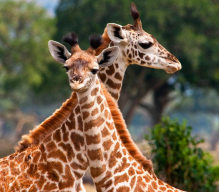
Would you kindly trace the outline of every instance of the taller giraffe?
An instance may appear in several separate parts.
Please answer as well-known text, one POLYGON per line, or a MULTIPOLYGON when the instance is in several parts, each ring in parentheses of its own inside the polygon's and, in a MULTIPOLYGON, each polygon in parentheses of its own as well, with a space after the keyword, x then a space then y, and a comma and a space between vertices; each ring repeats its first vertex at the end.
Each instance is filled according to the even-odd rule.
POLYGON ((109 45, 114 45, 120 47, 119 55, 117 59, 114 64, 106 68, 102 68, 98 74, 98 75, 101 80, 105 85, 110 94, 117 100, 119 99, 120 93, 125 72, 128 66, 135 64, 145 67, 153 68, 158 69, 164 69, 168 73, 173 73, 181 69, 181 64, 178 59, 163 47, 155 38, 155 37, 148 33, 143 30, 142 25, 139 14, 137 8, 133 2, 131 8, 131 14, 134 20, 134 25, 129 24, 125 26, 120 25, 112 23, 108 24, 102 36, 105 42, 97 50, 97 55, 101 52, 103 48, 105 48, 109 45))
MULTIPOLYGON (((84 142, 83 138, 81 136, 81 131, 80 127, 81 123, 81 119, 77 105, 74 95, 53 115, 36 128, 35 130, 31 132, 29 136, 24 137, 23 141, 21 142, 17 152, 21 152, 22 156, 28 155, 29 151, 31 151, 31 146, 39 147, 40 146, 40 141, 47 140, 47 146, 49 139, 54 138, 59 135, 63 135, 63 137, 59 137, 57 141, 59 145, 64 142, 67 142, 67 138, 72 140, 68 146, 68 153, 73 155, 74 158, 69 160, 70 161, 69 165, 73 170, 69 178, 73 177, 72 182, 68 181, 68 185, 60 185, 62 190, 65 188, 71 187, 74 188, 74 191, 83 191, 83 187, 81 179, 87 167, 83 154, 81 154, 81 150, 83 150, 84 142), (60 118, 60 114, 62 114, 65 113, 65 115, 60 118), (69 131, 71 133, 66 133, 69 131)), ((119 98, 119 94, 121 87, 124 74, 126 69, 129 64, 135 62, 130 59, 126 62, 114 63, 114 70, 110 67, 104 71, 104 68, 99 73, 103 74, 102 77, 108 87, 110 87, 113 95, 117 99, 119 98), (114 71, 114 76, 113 74, 108 81, 109 73, 114 71), (112 82, 116 79, 116 83, 112 82)), ((7 157, 3 159, 0 164, 0 167, 4 167, 0 173, 0 179, 2 173, 7 175, 9 168, 6 162, 12 161, 14 159, 19 159, 19 153, 7 157)), ((109 45, 111 41, 107 35, 107 31, 106 29, 103 35, 104 39, 104 46, 99 48, 100 50, 109 45)), ((126 34, 127 40, 127 45, 132 44, 129 35, 132 35, 129 30, 123 29, 126 34)), ((55 172, 59 174, 58 170, 51 166, 48 165, 54 161, 47 159, 48 166, 51 172, 55 172)), ((56 145, 52 145, 47 153, 50 154, 57 152, 56 145)), ((121 53, 119 55, 121 61, 125 60, 127 61, 127 57, 121 53)), ((45 189, 51 189, 52 185, 47 182, 44 185, 45 189)), ((156 66, 166 70, 166 66, 160 66, 158 63, 156 66)), ((42 151, 40 147, 39 154, 45 154, 45 151, 42 151)), ((134 13, 135 7, 132 6, 132 16, 134 13)), ((46 180, 43 175, 41 178, 41 182, 46 180)), ((139 48, 128 46, 138 51, 139 48)), ((11 183, 11 188, 17 183, 13 182, 15 183, 11 183)), ((132 31, 132 33, 137 33, 137 31, 132 31)), ((142 51, 146 53, 148 50, 142 51)), ((26 186, 28 186, 28 182, 26 182, 26 186)), ((60 50, 63 51, 62 46, 60 50)), ((140 65, 142 63, 135 63, 140 65)), ((60 154, 63 151, 59 151, 60 154)), ((62 177, 61 173, 59 177, 62 177)), ((24 183, 27 180, 23 180, 24 183)))
MULTIPOLYGON (((147 170, 143 168, 143 164, 133 157, 125 145, 130 136, 126 127, 120 111, 119 110, 117 105, 105 88, 99 79, 95 72, 99 70, 99 66, 104 67, 111 65, 111 60, 115 57, 117 49, 113 47, 107 52, 103 52, 104 57, 95 57, 95 51, 93 50, 82 51, 77 43, 72 38, 72 55, 63 63, 64 67, 68 69, 67 73, 71 89, 76 92, 83 121, 83 132, 85 140, 85 151, 92 177, 96 186, 97 192, 144 192, 156 192, 160 191, 167 192, 178 192, 181 190, 178 190, 157 179, 155 175, 151 174, 147 170)), ((132 145, 134 153, 138 153, 134 147, 132 145)), ((76 38, 74 32, 71 37, 76 38)))

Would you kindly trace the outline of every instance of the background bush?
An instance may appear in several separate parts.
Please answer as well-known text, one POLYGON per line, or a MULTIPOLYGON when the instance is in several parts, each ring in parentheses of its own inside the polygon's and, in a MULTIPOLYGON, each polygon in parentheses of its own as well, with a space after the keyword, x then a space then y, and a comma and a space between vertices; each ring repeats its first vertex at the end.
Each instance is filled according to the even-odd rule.
POLYGON ((164 180, 171 185, 175 186, 181 189, 194 192, 213 192, 217 191, 217 187, 216 183, 219 179, 219 166, 213 166, 212 163, 213 161, 211 155, 198 147, 198 143, 199 144, 205 141, 203 140, 191 135, 192 127, 186 125, 186 122, 180 124, 176 121, 171 120, 167 117, 163 118, 161 123, 156 125, 151 131, 150 140, 147 134, 146 138, 153 147, 152 153, 153 157, 153 161, 155 164, 155 171, 160 179, 164 180))

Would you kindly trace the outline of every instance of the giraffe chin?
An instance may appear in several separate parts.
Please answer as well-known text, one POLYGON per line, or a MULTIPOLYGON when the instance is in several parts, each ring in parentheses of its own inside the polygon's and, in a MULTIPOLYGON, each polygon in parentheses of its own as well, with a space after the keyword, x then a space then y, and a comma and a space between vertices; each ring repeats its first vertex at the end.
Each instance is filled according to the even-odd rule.
POLYGON ((83 88, 85 87, 79 88, 71 87, 71 90, 75 92, 81 93, 85 91, 86 89, 83 88))
POLYGON ((181 65, 182 64, 169 64, 165 70, 168 74, 170 74, 174 73, 178 71, 182 68, 181 65))

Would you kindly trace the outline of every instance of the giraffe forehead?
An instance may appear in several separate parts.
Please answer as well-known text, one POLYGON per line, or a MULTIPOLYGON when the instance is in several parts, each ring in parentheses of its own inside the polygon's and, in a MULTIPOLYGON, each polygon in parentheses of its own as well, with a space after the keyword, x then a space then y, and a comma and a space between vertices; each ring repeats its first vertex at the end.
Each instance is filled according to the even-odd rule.
POLYGON ((99 64, 96 63, 96 57, 93 55, 84 51, 80 52, 77 52, 72 55, 66 62, 67 65, 72 67, 75 68, 91 68, 99 64))
POLYGON ((134 25, 128 24, 124 26, 123 25, 122 29, 129 31, 137 32, 137 30, 134 25))
POLYGON ((156 38, 152 36, 152 35, 148 33, 143 30, 136 30, 130 29, 132 30, 124 30, 126 33, 126 35, 129 40, 129 42, 133 42, 132 43, 140 41, 143 42, 149 41, 153 43, 157 42, 156 38))

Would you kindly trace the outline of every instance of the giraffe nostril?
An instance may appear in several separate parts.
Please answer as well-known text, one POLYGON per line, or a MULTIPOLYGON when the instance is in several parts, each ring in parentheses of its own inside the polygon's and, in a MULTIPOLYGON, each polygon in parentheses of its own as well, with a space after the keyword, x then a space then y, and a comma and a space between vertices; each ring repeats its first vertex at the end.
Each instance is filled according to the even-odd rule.
POLYGON ((81 81, 81 77, 78 75, 77 75, 72 78, 72 82, 79 81, 81 81))

